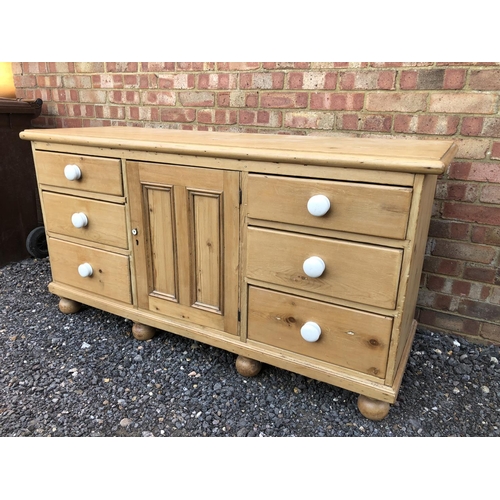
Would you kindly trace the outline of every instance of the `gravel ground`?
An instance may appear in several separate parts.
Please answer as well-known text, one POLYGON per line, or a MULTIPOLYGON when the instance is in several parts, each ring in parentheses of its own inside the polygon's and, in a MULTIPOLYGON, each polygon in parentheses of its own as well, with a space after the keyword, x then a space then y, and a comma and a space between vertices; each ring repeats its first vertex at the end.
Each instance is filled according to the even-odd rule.
POLYGON ((500 436, 500 347, 473 344, 459 337, 446 336, 425 330, 418 330, 397 401, 384 421, 375 422, 365 419, 356 408, 357 394, 266 365, 257 377, 245 379, 236 372, 233 354, 165 332, 146 342, 136 341, 131 333, 132 322, 86 306, 76 315, 64 315, 57 310, 58 299, 46 290, 51 277, 48 259, 29 259, 0 268, 0 437, 30 436, 137 436, 141 437, 180 436, 289 436, 312 437, 370 436, 390 437, 417 436, 500 436))

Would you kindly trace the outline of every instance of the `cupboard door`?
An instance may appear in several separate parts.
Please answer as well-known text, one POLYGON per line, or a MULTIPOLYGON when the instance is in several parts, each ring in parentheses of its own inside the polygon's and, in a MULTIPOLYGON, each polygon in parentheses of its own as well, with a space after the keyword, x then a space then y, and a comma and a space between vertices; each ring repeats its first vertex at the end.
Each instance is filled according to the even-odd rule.
POLYGON ((238 334, 239 193, 239 173, 180 166, 131 161, 127 163, 127 172, 132 228, 137 233, 134 237, 134 256, 136 272, 136 283, 139 307, 158 313, 221 330, 233 334, 238 334))

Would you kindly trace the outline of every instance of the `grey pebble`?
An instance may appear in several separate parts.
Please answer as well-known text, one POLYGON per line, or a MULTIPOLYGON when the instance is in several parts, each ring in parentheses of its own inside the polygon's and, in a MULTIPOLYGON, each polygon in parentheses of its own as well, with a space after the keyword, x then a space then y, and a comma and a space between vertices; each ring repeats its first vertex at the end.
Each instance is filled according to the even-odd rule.
POLYGON ((259 376, 248 378, 240 377, 235 368, 235 355, 167 332, 160 332, 149 342, 139 342, 130 333, 131 321, 85 306, 75 315, 64 315, 58 311, 58 298, 47 291, 51 276, 48 259, 28 259, 0 267, 0 436, 89 436, 182 437, 186 436, 283 437, 297 436, 314 437, 374 436, 381 437, 425 436, 500 436, 498 409, 500 405, 500 347, 476 345, 464 339, 418 328, 398 398, 385 419, 379 422, 368 421, 357 411, 357 394, 265 364, 259 376))

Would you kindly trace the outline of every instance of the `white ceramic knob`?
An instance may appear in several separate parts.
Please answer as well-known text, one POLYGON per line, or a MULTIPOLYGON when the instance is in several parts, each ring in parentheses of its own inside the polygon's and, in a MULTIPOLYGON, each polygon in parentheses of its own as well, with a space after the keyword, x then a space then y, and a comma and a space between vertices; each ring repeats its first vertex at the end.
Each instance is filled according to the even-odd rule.
POLYGON ((321 334, 321 328, 317 323, 313 322, 306 322, 301 328, 301 334, 302 338, 308 342, 316 342, 319 338, 321 334))
POLYGON ((81 178, 82 174, 81 170, 77 165, 71 164, 69 164, 65 166, 64 171, 65 178, 71 181, 77 180, 81 178))
POLYGON ((330 207, 330 200, 324 195, 315 195, 308 200, 307 207, 308 210, 311 215, 319 217, 325 215, 329 211, 330 207))
POLYGON ((84 278, 92 276, 93 272, 92 266, 88 263, 84 263, 80 265, 79 264, 78 271, 79 275, 84 278))
POLYGON ((325 270, 326 265, 324 261, 320 257, 314 256, 305 260, 303 264, 303 270, 306 275, 313 278, 316 278, 321 276, 325 270))
POLYGON ((71 219, 72 223, 75 228, 80 228, 84 227, 88 225, 88 219, 86 215, 82 212, 78 212, 80 213, 75 213, 73 214, 71 219))

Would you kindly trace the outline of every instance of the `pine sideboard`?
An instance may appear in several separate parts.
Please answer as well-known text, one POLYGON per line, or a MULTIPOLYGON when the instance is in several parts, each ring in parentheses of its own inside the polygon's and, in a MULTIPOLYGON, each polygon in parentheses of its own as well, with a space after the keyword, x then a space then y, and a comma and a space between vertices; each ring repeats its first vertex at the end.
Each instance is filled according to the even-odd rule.
POLYGON ((414 316, 437 179, 451 161, 456 148, 452 141, 252 134, 123 127, 92 127, 73 129, 34 129, 21 132, 21 139, 31 140, 53 279, 48 289, 60 298, 59 309, 64 313, 76 313, 82 304, 133 320, 132 334, 139 340, 151 339, 158 328, 236 353, 236 370, 245 377, 258 375, 262 362, 358 393, 358 408, 364 416, 376 421, 384 418, 397 398, 417 324, 414 316))

